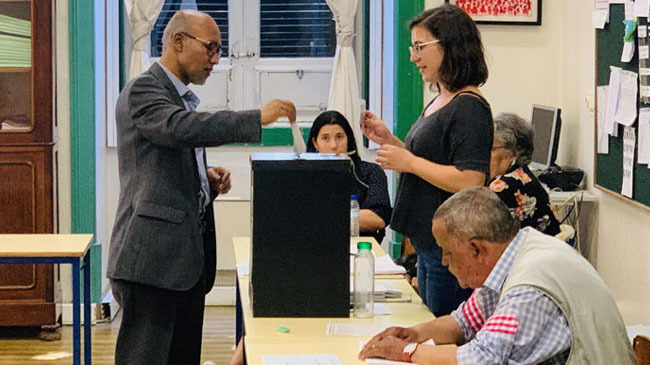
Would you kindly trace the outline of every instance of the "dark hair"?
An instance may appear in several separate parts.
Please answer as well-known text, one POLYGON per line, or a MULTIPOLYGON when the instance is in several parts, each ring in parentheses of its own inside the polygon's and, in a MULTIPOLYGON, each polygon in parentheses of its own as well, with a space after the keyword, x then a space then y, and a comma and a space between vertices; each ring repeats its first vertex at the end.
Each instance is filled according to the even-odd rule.
POLYGON ((526 122, 523 118, 513 113, 501 113, 494 118, 494 138, 501 142, 506 150, 514 155, 518 155, 516 163, 523 166, 528 165, 531 161, 534 148, 534 132, 530 124, 526 122))
POLYGON ((348 155, 356 164, 360 159, 357 149, 355 137, 347 119, 340 113, 338 111, 330 110, 322 113, 315 119, 312 125, 306 150, 308 152, 317 152, 313 141, 317 139, 319 133, 323 126, 328 125, 338 125, 344 130, 348 141, 347 152, 354 152, 348 155))
POLYGON ((477 86, 483 85, 488 77, 488 70, 485 60, 483 47, 480 34, 474 22, 461 8, 447 4, 424 11, 410 22, 409 29, 419 26, 426 28, 438 41, 444 50, 444 56, 439 69, 439 80, 449 91, 454 92, 468 85, 477 86))

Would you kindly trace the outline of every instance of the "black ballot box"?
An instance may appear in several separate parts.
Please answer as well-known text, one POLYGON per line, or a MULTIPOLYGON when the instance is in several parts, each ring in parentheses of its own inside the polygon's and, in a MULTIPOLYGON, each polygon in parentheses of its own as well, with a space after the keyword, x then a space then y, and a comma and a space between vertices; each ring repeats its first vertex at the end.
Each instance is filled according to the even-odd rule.
POLYGON ((252 153, 251 158, 251 230, 250 295, 254 317, 348 317, 350 300, 350 269, 349 265, 351 160, 346 156, 309 153, 298 155, 294 153, 252 153))

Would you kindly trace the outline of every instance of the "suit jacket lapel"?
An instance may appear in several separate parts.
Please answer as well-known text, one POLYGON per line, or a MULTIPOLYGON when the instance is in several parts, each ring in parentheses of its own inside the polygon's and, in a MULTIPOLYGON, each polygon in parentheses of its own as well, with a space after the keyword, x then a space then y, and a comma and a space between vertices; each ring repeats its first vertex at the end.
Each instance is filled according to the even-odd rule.
POLYGON ((185 108, 185 106, 181 97, 172 82, 167 75, 158 62, 154 62, 151 66, 148 71, 156 78, 161 81, 164 87, 169 90, 169 93, 174 101, 176 105, 185 108))

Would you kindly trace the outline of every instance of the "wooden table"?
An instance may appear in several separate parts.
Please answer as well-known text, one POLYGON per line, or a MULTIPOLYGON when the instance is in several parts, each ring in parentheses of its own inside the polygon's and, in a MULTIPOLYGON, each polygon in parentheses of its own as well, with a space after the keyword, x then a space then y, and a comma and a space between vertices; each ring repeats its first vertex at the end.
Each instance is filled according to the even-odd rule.
POLYGON ((83 270, 84 276, 83 292, 84 296, 84 363, 87 365, 91 364, 91 343, 90 264, 89 246, 93 240, 93 234, 1 234, 0 239, 0 264, 71 264, 73 268, 73 361, 74 365, 81 365, 81 324, 80 276, 80 270, 83 270))
MULTIPOLYGON (((364 364, 357 357, 360 341, 367 341, 370 337, 365 337, 334 335, 326 335, 326 328, 328 323, 359 323, 389 326, 394 325, 411 325, 434 319, 433 315, 423 303, 418 295, 401 275, 376 275, 376 283, 389 282, 403 293, 403 297, 410 297, 412 302, 404 303, 384 303, 391 311, 391 315, 377 315, 370 319, 344 318, 263 318, 253 317, 248 290, 249 284, 249 276, 237 273, 237 304, 243 320, 245 329, 245 348, 247 364, 257 365, 262 363, 262 356, 270 354, 320 354, 327 353, 336 354, 344 364, 364 364), (291 328, 289 333, 279 333, 275 330, 280 326, 291 328)), ((250 263, 250 237, 233 237, 236 263, 250 263)), ((386 254, 372 237, 364 237, 356 240, 372 241, 373 245, 373 251, 378 258, 386 254)))

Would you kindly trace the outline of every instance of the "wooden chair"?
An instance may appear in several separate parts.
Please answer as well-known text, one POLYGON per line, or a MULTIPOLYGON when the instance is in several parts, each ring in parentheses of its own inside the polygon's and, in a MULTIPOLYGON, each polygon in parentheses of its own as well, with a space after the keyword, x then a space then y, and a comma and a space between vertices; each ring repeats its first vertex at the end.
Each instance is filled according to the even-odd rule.
POLYGON ((650 338, 641 335, 637 335, 634 339, 633 344, 633 348, 637 359, 638 365, 650 365, 650 338))

